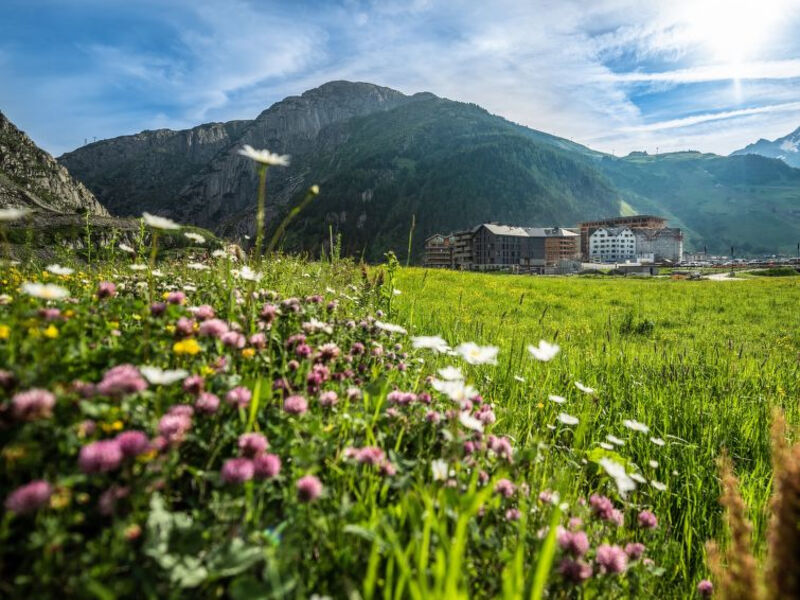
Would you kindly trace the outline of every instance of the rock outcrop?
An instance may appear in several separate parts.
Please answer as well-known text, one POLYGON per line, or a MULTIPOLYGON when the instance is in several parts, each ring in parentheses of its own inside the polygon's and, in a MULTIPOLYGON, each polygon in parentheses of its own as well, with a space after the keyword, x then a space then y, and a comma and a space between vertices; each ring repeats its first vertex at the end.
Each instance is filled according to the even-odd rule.
POLYGON ((107 216, 108 212, 85 186, 73 178, 68 171, 46 152, 39 147, 0 112, 0 207, 22 207, 50 213, 84 213, 88 211, 94 215, 107 216))

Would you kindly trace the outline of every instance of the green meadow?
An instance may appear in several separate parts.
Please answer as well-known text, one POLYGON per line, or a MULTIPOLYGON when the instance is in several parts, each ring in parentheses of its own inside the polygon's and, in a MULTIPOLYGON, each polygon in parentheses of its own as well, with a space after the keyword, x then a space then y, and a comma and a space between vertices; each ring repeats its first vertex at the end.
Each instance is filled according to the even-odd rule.
POLYGON ((657 542, 648 545, 657 564, 665 570, 658 597, 691 597, 697 580, 706 572, 704 545, 710 539, 724 540, 716 459, 723 449, 732 457, 753 525, 757 553, 763 553, 771 480, 769 426, 773 407, 782 407, 790 424, 798 424, 800 391, 800 286, 797 281, 757 278, 740 281, 691 281, 666 279, 533 277, 468 273, 410 268, 399 271, 393 305, 397 319, 418 334, 440 335, 453 345, 465 339, 500 346, 499 365, 474 372, 485 398, 496 405, 498 424, 521 446, 550 448, 551 457, 532 466, 530 476, 542 482, 559 481, 562 498, 576 498, 597 486, 596 470, 582 464, 608 451, 600 447, 609 434, 626 442, 612 451, 617 459, 634 464, 645 478, 666 484, 664 492, 642 484, 633 497, 651 504, 661 520, 657 542), (533 361, 525 347, 542 339, 560 344, 561 352, 549 363, 533 361), (556 420, 561 411, 578 418, 579 425, 568 430, 556 420), (621 422, 628 418, 649 425, 649 434, 629 430, 621 422), (584 394, 573 385, 576 380, 596 390, 595 394, 584 394), (561 405, 547 399, 552 393, 567 398, 561 405), (650 441, 651 436, 666 442, 662 446, 650 441))

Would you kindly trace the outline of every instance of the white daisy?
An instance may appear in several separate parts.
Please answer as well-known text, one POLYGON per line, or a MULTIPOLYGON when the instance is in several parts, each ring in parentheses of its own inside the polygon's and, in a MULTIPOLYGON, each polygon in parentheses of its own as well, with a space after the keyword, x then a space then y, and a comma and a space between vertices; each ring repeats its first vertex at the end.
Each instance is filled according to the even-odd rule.
POLYGON ((606 436, 606 440, 615 445, 620 446, 624 446, 625 442, 625 441, 613 435, 610 434, 606 436))
POLYGON ((448 465, 446 461, 441 459, 436 459, 431 462, 431 467, 434 481, 443 481, 447 479, 449 470, 448 465))
POLYGON ((269 166, 289 166, 290 155, 279 155, 268 150, 256 150, 249 145, 246 144, 237 152, 241 155, 261 164, 269 166))
POLYGON ((184 379, 189 375, 188 371, 182 369, 174 370, 163 370, 157 367, 151 366, 142 366, 138 368, 140 372, 151 384, 158 385, 170 385, 184 379))
POLYGON ((394 294, 392 295, 398 296, 402 294, 401 290, 395 288, 392 292, 394 294))
POLYGON ((562 404, 566 402, 566 398, 562 396, 552 394, 548 396, 549 400, 558 404, 562 404))
POLYGON ((184 235, 187 238, 197 243, 201 244, 205 243, 206 239, 201 235, 197 233, 193 232, 185 232, 184 235))
POLYGON ((181 228, 181 226, 170 219, 145 212, 141 215, 145 223, 149 226, 157 229, 168 230, 176 230, 181 228))
POLYGON ((540 361, 547 362, 554 358, 558 353, 560 349, 559 345, 555 344, 551 344, 544 340, 540 340, 539 346, 528 345, 528 350, 535 359, 540 361))
POLYGON ((608 458, 604 458, 599 461, 599 464, 614 481, 621 496, 624 498, 628 492, 636 489, 636 483, 626 472, 624 466, 608 458))
POLYGON ((22 292, 28 295, 42 299, 49 300, 54 300, 66 298, 69 294, 69 290, 54 284, 44 284, 28 282, 24 282, 22 285, 22 292))
POLYGON ((660 491, 665 491, 667 488, 666 484, 653 480, 651 480, 650 483, 654 488, 660 491))
POLYGON ((646 484, 648 480, 638 473, 632 473, 628 475, 631 476, 629 477, 638 483, 642 484, 646 484))
POLYGON ((123 243, 119 243, 118 246, 119 249, 127 253, 134 254, 135 252, 134 248, 128 245, 123 243))
POLYGON ((449 350, 449 346, 445 340, 439 336, 417 336, 411 338, 412 346, 417 349, 429 349, 439 353, 443 353, 449 350))
POLYGON ((519 382, 520 383, 525 383, 526 381, 527 380, 523 377, 519 375, 514 375, 513 377, 515 381, 519 382))
POLYGON ((196 262, 191 262, 186 265, 188 269, 198 270, 200 271, 207 270, 210 268, 208 266, 202 263, 196 262))
POLYGON ((612 445, 605 442, 602 442, 598 445, 602 448, 606 450, 613 450, 614 447, 612 445))
POLYGON ((651 468, 658 468, 659 464, 658 462, 654 460, 650 460, 649 463, 648 463, 651 468))
POLYGON ((497 356, 499 348, 495 346, 480 346, 472 342, 465 342, 454 348, 455 352, 462 356, 464 360, 470 364, 476 365, 485 364, 497 364, 497 356))
POLYGON ((75 272, 73 269, 56 264, 51 264, 46 267, 47 271, 56 275, 70 275, 75 272))
POLYGON ((131 270, 138 271, 144 271, 148 269, 147 265, 143 264, 132 264, 128 266, 131 270))
POLYGON ((662 439, 661 438, 651 437, 650 440, 652 443, 658 446, 664 446, 666 442, 662 439))
POLYGON ((441 378, 448 381, 463 381, 464 377, 461 371, 458 367, 450 366, 446 367, 438 370, 438 373, 441 378))
POLYGON ((480 432, 484 431, 483 430, 483 423, 479 420, 471 415, 466 411, 459 413, 459 421, 465 428, 480 432))
POLYGON ((578 418, 562 412, 557 417, 560 422, 566 425, 576 425, 580 422, 578 418))
POLYGON ((634 431, 638 431, 644 433, 649 433, 649 428, 647 425, 635 420, 627 419, 623 421, 623 425, 628 428, 634 431))
POLYGON ((579 390, 587 394, 594 394, 596 390, 583 384, 577 381, 573 383, 579 390))
POLYGON ((443 381, 435 379, 431 382, 433 388, 441 393, 446 395, 453 401, 459 403, 472 399, 477 395, 477 391, 474 387, 465 384, 463 380, 449 381, 443 381))
POLYGON ((392 333, 407 334, 407 330, 401 326, 389 323, 375 320, 375 326, 380 329, 387 332, 392 333))

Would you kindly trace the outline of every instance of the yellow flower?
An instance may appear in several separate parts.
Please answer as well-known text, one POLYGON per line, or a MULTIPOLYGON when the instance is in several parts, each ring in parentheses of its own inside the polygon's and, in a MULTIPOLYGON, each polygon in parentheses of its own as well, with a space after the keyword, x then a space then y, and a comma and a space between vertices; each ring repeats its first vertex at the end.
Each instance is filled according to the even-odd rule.
POLYGON ((46 330, 45 328, 44 334, 47 338, 52 339, 53 339, 57 338, 59 334, 59 330, 55 326, 51 324, 46 330))
POLYGON ((544 404, 542 402, 538 402, 540 403, 537 403, 537 408, 541 408, 540 409, 544 407, 544 404))
POLYGON ((144 462, 148 462, 154 460, 158 454, 158 452, 154 447, 146 452, 137 456, 137 460, 144 462))
POLYGON ((115 329, 119 328, 119 322, 117 321, 109 321, 108 324, 109 327, 115 329))
POLYGON ((251 348, 246 348, 242 350, 242 356, 245 358, 252 358, 255 354, 255 349, 251 348))
POLYGON ((63 316, 66 318, 70 318, 74 316, 75 315, 75 311, 71 309, 67 309, 69 310, 64 311, 63 316))
POLYGON ((213 368, 207 365, 204 365, 201 369, 201 374, 205 376, 208 376, 214 374, 215 372, 213 368))
POLYGON ((69 488, 61 487, 56 489, 55 493, 50 497, 50 507, 56 510, 62 509, 68 507, 71 501, 71 493, 69 488))
POLYGON ((0 339, 1 339, 5 340, 9 338, 10 334, 10 330, 9 326, 5 325, 0 325, 0 339))
POLYGON ((40 333, 40 331, 34 327, 29 327, 28 332, 29 337, 35 337, 33 338, 39 337, 40 333))
POLYGON ((202 348, 194 338, 189 338, 176 342, 173 346, 173 350, 175 354, 181 355, 185 354, 194 355, 202 351, 202 348))
POLYGON ((174 325, 170 324, 165 327, 165 328, 168 333, 174 333, 176 328, 174 325))
POLYGON ((9 446, 4 448, 2 452, 3 457, 7 463, 13 463, 25 457, 27 452, 24 446, 9 446))
POLYGON ((141 320, 141 315, 137 314, 133 314, 132 317, 135 320, 141 320))
POLYGON ((170 293, 165 291, 162 295, 162 299, 166 300, 168 298, 169 294, 170 293))

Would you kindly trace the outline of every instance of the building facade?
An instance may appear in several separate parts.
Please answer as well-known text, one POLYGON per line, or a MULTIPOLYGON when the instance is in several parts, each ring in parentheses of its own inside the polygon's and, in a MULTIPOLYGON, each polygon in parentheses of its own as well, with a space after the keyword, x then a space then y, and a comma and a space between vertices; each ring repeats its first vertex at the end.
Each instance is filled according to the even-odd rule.
POLYGON ((651 255, 654 262, 661 263, 669 262, 675 264, 683 261, 683 234, 679 228, 669 228, 665 227, 657 229, 638 229, 633 231, 636 241, 637 256, 642 257, 646 255, 651 255))
POLYGON ((425 239, 425 251, 424 266, 435 268, 452 268, 453 264, 453 252, 455 245, 455 241, 452 235, 434 234, 425 239))
POLYGON ((581 239, 581 253, 584 259, 590 260, 590 250, 589 239, 592 233, 599 228, 610 227, 615 228, 626 227, 634 231, 640 229, 650 229, 652 230, 665 228, 667 224, 667 220, 661 217, 650 215, 631 215, 633 216, 615 217, 592 221, 583 222, 579 224, 581 239))
POLYGON ((601 227, 593 230, 589 237, 589 260, 593 262, 623 262, 635 260, 637 256, 636 237, 633 231, 627 227, 601 227))

